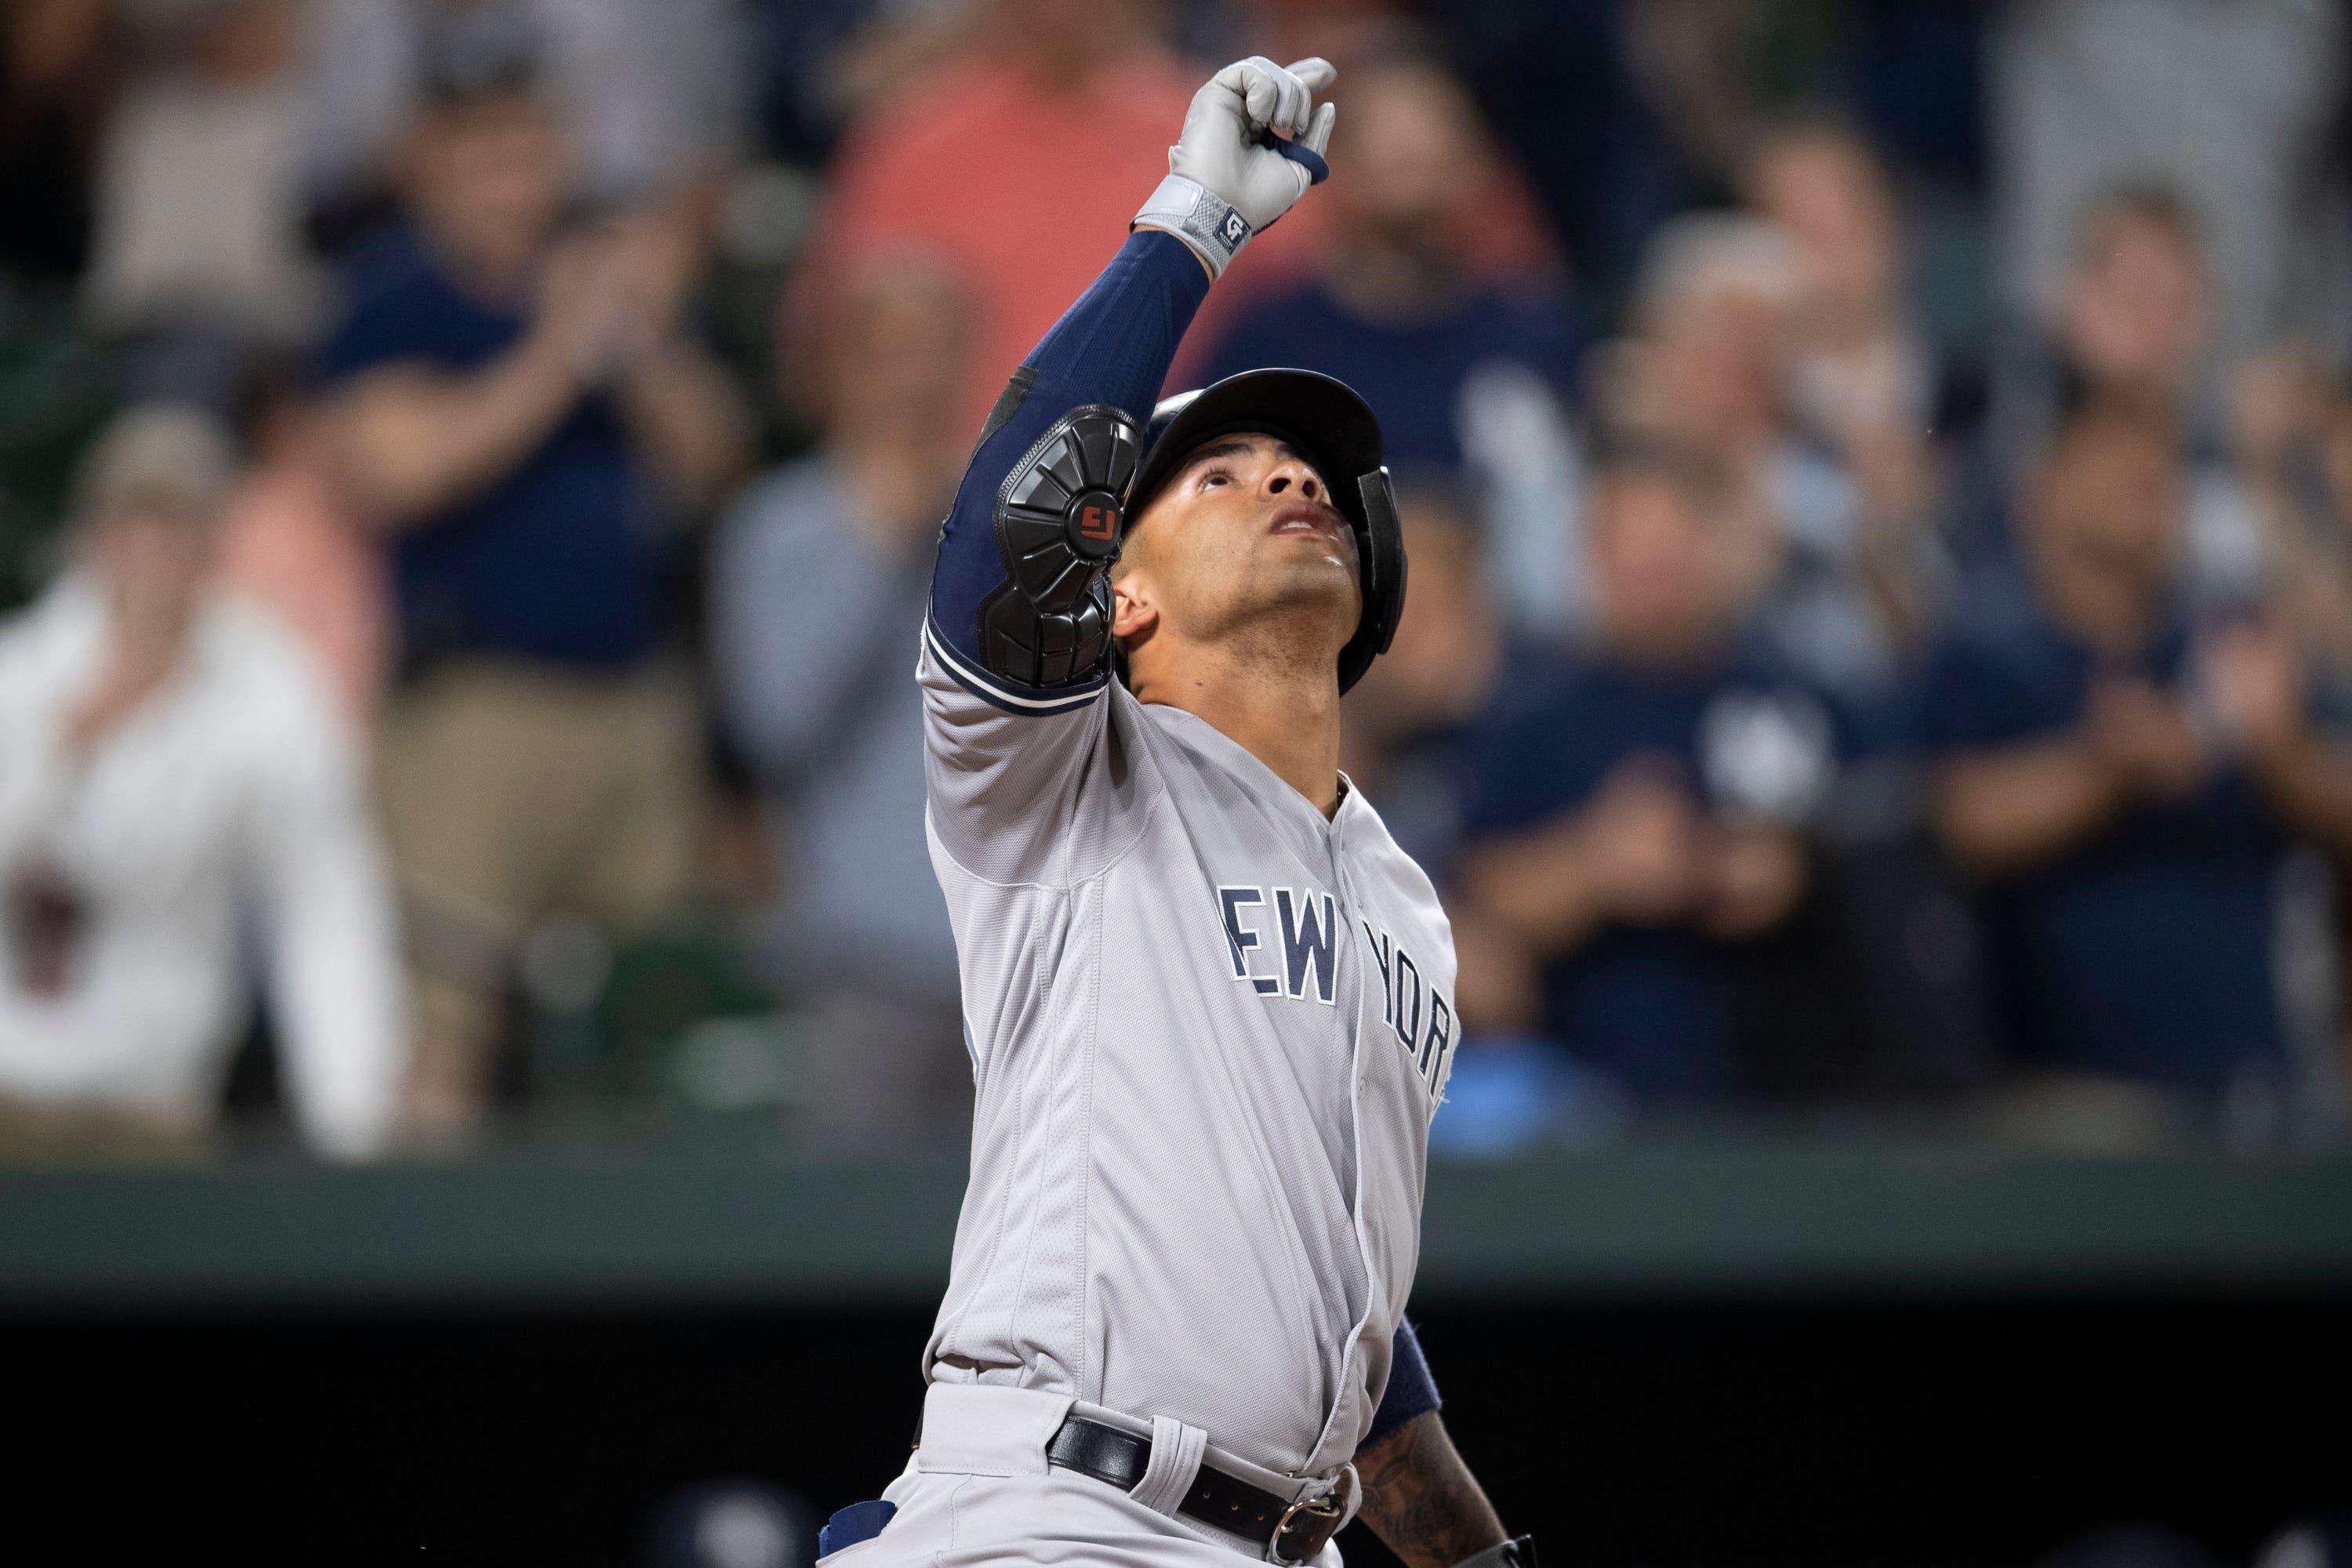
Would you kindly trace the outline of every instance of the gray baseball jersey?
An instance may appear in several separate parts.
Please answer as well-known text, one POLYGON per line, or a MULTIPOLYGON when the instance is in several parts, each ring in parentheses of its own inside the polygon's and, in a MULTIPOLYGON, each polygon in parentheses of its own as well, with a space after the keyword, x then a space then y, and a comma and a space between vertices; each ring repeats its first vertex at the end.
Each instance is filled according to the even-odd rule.
POLYGON ((1452 933, 1429 879, 1395 845, 1370 802, 1348 788, 1332 820, 1238 744, 1189 711, 1140 702, 1115 680, 1068 699, 1008 689, 931 626, 921 650, 929 847, 954 926, 977 1091, 971 1180, 927 1366, 1200 1426, 1217 1446, 1276 1472, 1325 1475, 1349 1462, 1378 1406, 1417 1259, 1428 1122, 1443 1092, 1455 1037, 1452 933))

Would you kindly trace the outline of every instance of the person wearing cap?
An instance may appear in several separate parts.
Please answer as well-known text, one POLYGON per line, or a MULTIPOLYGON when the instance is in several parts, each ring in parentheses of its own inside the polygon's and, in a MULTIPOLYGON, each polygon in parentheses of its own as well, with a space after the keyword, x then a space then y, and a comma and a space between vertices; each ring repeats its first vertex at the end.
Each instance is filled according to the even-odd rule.
POLYGON ((748 421, 730 384, 682 321, 697 247, 677 214, 636 211, 583 228, 567 222, 566 143, 541 84, 536 37, 493 7, 454 11, 428 55, 430 98, 410 132, 403 163, 404 218, 352 263, 341 319, 320 354, 326 444, 345 499, 389 545, 400 642, 399 681, 380 727, 379 774, 388 829, 415 919, 419 1060, 412 1108, 422 1121, 457 1134, 482 1116, 504 1006, 499 980, 520 941, 542 921, 578 914, 624 924, 657 917, 685 893, 695 845, 701 731, 688 684, 664 656, 673 522, 716 502, 746 465, 748 421))
POLYGON ((160 405, 128 411, 99 437, 79 480, 75 562, 42 600, 0 627, 0 1140, 188 1142, 212 1125, 243 1017, 239 936, 256 924, 267 939, 267 984, 294 1110, 309 1143, 330 1156, 378 1152, 393 1135, 406 1052, 393 900, 350 724, 294 636, 209 585, 216 530, 236 470, 228 437, 205 416, 160 405))
POLYGON ((1333 1535, 1359 1516, 1412 1568, 1528 1563, 1453 1446, 1405 1308, 1417 1262, 1427 1137, 1457 1038, 1453 936, 1432 885, 1339 769, 1341 695, 1389 645, 1404 601, 1405 560, 1379 426, 1360 396, 1328 376, 1276 368, 1154 403, 1182 333, 1224 265, 1325 173, 1332 67, 1252 58, 1223 68, 1194 96, 1168 168, 1115 258, 1015 371, 987 420, 940 538, 919 656, 929 847, 954 928, 976 1097, 970 1183, 934 1336, 918 1449, 882 1499, 836 1514, 820 1549, 862 1568, 921 1561, 1337 1564, 1333 1535))

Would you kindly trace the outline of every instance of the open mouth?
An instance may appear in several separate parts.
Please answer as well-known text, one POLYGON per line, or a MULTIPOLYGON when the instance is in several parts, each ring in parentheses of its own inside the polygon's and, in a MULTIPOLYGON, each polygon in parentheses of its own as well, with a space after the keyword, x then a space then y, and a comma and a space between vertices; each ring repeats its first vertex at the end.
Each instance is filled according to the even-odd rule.
POLYGON ((1269 533, 1310 533, 1337 542, 1340 535, 1340 522, 1336 513, 1328 508, 1304 502, 1296 502, 1283 506, 1276 511, 1268 526, 1269 533))

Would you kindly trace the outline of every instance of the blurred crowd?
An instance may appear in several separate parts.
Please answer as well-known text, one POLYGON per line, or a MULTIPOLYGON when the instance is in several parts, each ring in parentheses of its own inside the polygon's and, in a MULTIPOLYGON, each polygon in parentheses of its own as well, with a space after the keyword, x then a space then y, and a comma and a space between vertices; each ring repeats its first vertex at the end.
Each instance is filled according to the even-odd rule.
POLYGON ((2322 1136, 2341 1120, 2340 876, 2352 839, 2352 23, 2324 0, 2014 0, 2013 4, 1613 0, 20 0, 0 33, 0 1147, 201 1148, 234 1113, 278 1116, 331 1155, 465 1141, 512 1116, 732 1117, 865 1146, 960 1142, 971 1094, 951 943, 924 844, 913 649, 937 523, 1003 378, 1117 247, 1207 66, 1248 53, 1338 62, 1335 177, 1236 264, 1197 322, 1170 389, 1273 363, 1338 374, 1380 413, 1402 499, 1413 589, 1393 651, 1349 699, 1346 768, 1447 895, 1467 1038, 1436 1136, 1455 1151, 1511 1149, 1671 1116, 1872 1117, 2105 1146, 2171 1135, 2322 1136))

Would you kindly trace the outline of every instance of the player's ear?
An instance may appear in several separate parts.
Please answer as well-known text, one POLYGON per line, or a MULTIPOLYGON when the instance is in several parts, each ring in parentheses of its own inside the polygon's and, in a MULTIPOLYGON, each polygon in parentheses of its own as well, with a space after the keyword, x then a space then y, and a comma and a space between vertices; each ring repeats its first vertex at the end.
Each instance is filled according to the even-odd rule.
POLYGON ((1131 567, 1115 575, 1112 582, 1114 602, 1111 629, 1113 638, 1121 642, 1149 635, 1160 618, 1148 574, 1131 567))

